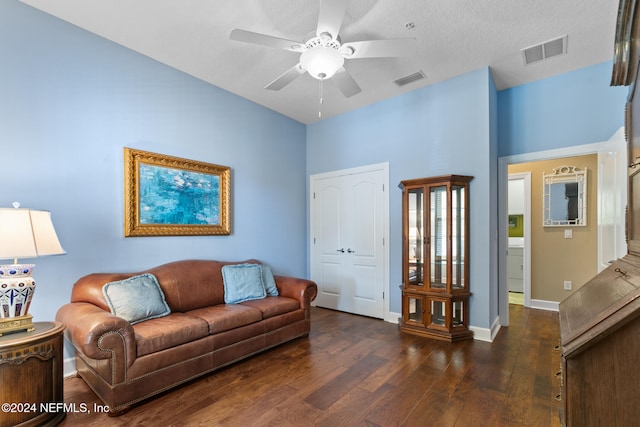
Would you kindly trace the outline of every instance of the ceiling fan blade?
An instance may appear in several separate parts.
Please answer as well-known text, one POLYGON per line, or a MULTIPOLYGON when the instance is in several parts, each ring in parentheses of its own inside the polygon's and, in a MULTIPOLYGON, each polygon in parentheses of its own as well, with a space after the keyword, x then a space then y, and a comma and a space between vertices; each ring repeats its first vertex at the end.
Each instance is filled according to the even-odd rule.
POLYGON ((348 98, 362 91, 361 89, 352 77, 343 66, 333 75, 332 79, 338 87, 344 96, 348 98))
POLYGON ((352 54, 345 54, 344 57, 348 59, 357 58, 392 57, 411 56, 415 51, 417 44, 416 39, 412 38, 408 39, 372 40, 344 43, 342 51, 349 51, 349 48, 354 50, 352 54))
POLYGON ((275 79, 264 88, 267 89, 276 91, 281 89, 290 83, 306 71, 299 65, 301 64, 297 64, 292 67, 275 79))
POLYGON ((331 34, 332 38, 336 40, 346 12, 347 4, 347 0, 320 0, 320 8, 316 35, 319 36, 323 33, 327 33, 331 34))
POLYGON ((301 52, 303 48, 304 43, 258 33, 248 31, 239 29, 233 29, 230 34, 230 39, 233 40, 256 44, 297 52, 301 52))

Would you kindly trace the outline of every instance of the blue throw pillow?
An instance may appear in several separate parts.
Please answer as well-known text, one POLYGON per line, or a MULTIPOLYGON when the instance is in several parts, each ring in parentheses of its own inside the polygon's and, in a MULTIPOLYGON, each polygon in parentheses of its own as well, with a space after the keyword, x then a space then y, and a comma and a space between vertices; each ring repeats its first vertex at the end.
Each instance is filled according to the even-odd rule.
POLYGON ((250 300, 261 299, 266 297, 266 292, 262 277, 262 266, 258 264, 237 264, 233 265, 226 265, 222 267, 222 271, 225 295, 224 296, 225 303, 230 304, 234 304, 250 300))
POLYGON ((112 314, 123 318, 133 324, 147 320, 168 315, 171 312, 155 276, 151 274, 144 274, 126 279, 105 284, 102 289, 103 294, 112 314))
POLYGON ((263 281, 267 295, 270 296, 278 296, 279 294, 274 277, 274 276, 270 267, 266 265, 262 265, 262 269, 263 281))

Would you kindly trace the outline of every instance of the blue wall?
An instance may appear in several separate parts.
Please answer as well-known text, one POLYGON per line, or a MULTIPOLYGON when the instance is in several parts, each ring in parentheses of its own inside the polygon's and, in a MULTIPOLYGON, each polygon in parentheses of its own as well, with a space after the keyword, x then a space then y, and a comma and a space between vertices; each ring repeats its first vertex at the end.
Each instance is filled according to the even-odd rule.
POLYGON ((611 61, 501 91, 498 96, 499 114, 499 148, 498 153, 500 157, 599 142, 608 140, 623 124, 625 102, 628 89, 624 87, 610 87, 612 67, 611 61))
POLYGON ((403 179, 452 173, 475 175, 471 189, 471 292, 471 325, 488 328, 497 315, 497 157, 606 141, 622 124, 626 88, 609 88, 611 63, 606 63, 499 92, 486 68, 308 126, 301 124, 31 8, 15 0, 1 0, 0 5, 0 141, 5 160, 0 171, 5 186, 0 193, 0 207, 19 200, 24 207, 50 210, 67 256, 35 259, 38 288, 31 312, 38 321, 52 319, 58 307, 68 301, 72 283, 80 276, 95 271, 134 271, 177 259, 200 258, 236 260, 254 257, 273 264, 275 272, 306 277, 308 257, 307 231, 309 175, 382 162, 390 164, 390 310, 400 312, 400 192, 395 185, 403 179), (123 150, 124 146, 230 166, 232 170, 232 232, 231 236, 123 238, 123 150))
POLYGON ((272 265, 276 273, 306 277, 305 126, 297 122, 40 12, 14 0, 2 0, 0 4, 0 136, 3 156, 0 178, 4 184, 0 196, 0 206, 9 207, 13 201, 19 201, 23 207, 50 210, 59 238, 68 255, 30 260, 36 264, 34 275, 38 285, 31 310, 35 320, 52 320, 59 306, 69 301, 71 286, 81 275, 102 271, 136 271, 174 260, 192 258, 230 260, 257 258, 272 265), (228 166, 232 169, 232 234, 228 236, 123 238, 123 150, 124 146, 228 166))
POLYGON ((390 165, 391 192, 390 197, 390 310, 398 312, 401 306, 400 293, 397 286, 401 281, 401 232, 400 191, 394 186, 402 179, 453 173, 474 175, 471 190, 471 276, 470 287, 472 292, 470 325, 490 328, 498 313, 498 281, 497 226, 498 182, 497 159, 501 156, 535 152, 608 140, 623 123, 623 112, 627 89, 610 87, 611 63, 607 62, 565 74, 498 92, 487 69, 480 70, 308 126, 307 131, 307 169, 308 175, 388 161, 390 165))
POLYGON ((473 293, 470 320, 472 325, 489 328, 490 308, 498 303, 490 301, 491 267, 494 263, 492 251, 492 230, 495 205, 488 203, 492 193, 492 165, 497 162, 491 159, 492 147, 496 145, 495 128, 492 135, 490 114, 495 108, 495 90, 489 70, 485 68, 332 118, 307 126, 307 171, 309 175, 389 161, 390 189, 390 311, 399 313, 401 309, 401 294, 398 287, 401 283, 401 192, 397 186, 400 180, 448 174, 474 175, 470 188, 471 232, 470 240, 471 274, 470 288, 473 293))

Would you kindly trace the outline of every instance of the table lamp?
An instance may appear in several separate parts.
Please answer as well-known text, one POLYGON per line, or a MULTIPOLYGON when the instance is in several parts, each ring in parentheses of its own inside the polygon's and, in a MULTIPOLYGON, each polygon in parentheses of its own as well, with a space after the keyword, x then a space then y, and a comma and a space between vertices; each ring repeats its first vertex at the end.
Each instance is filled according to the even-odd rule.
POLYGON ((51 220, 50 212, 18 208, 20 204, 16 202, 13 208, 0 208, 0 259, 13 259, 13 264, 0 265, 0 336, 6 333, 33 330, 32 317, 28 312, 35 288, 35 282, 31 276, 35 264, 18 264, 18 258, 34 258, 40 256, 62 254, 66 254, 59 242, 51 220))

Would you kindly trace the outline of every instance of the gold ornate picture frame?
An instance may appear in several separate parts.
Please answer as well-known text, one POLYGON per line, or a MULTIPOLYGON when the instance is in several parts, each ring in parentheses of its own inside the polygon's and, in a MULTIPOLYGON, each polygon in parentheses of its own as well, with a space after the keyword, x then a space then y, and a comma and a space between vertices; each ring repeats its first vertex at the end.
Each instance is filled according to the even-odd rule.
POLYGON ((138 150, 125 147, 124 152, 125 217, 124 222, 124 237, 153 236, 230 235, 230 167, 138 150))

